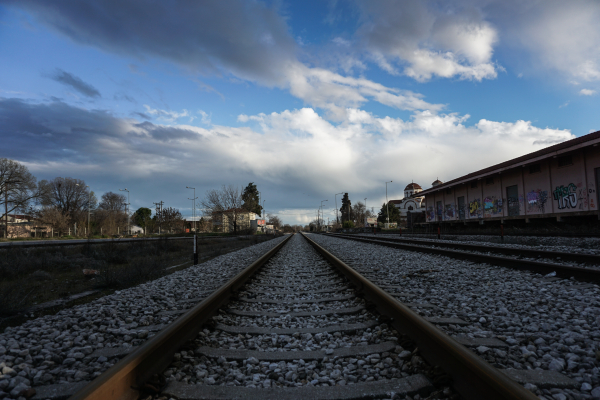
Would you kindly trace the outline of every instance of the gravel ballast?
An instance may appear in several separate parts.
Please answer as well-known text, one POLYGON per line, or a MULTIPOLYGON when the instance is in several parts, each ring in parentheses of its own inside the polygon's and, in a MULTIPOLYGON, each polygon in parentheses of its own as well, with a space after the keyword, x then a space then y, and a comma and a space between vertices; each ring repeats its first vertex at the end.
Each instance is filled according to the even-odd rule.
POLYGON ((548 277, 533 273, 448 258, 443 256, 401 250, 321 235, 309 235, 312 239, 380 286, 394 286, 405 295, 400 301, 431 304, 437 307, 411 307, 422 316, 435 317, 456 317, 471 323, 464 326, 450 324, 438 327, 451 335, 473 338, 496 338, 508 344, 506 348, 477 347, 472 349, 493 365, 503 369, 555 371, 577 382, 576 388, 542 388, 528 383, 524 386, 542 398, 551 399, 585 399, 600 398, 599 346, 600 342, 600 289, 598 285, 548 277))
POLYGON ((113 365, 133 347, 141 344, 177 318, 180 314, 169 315, 169 311, 185 310, 203 299, 284 239, 281 237, 217 257, 204 263, 174 273, 156 280, 114 293, 88 303, 63 310, 54 315, 49 315, 28 321, 20 326, 7 328, 0 335, 0 399, 16 399, 32 387, 88 381, 96 377, 113 365))

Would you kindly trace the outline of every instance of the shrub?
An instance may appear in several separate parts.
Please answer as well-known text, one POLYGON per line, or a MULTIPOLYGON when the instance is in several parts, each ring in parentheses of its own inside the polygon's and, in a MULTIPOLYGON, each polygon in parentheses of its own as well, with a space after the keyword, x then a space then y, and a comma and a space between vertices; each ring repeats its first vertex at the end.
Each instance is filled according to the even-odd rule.
POLYGON ((343 228, 354 228, 354 223, 351 221, 345 221, 343 224, 343 228))

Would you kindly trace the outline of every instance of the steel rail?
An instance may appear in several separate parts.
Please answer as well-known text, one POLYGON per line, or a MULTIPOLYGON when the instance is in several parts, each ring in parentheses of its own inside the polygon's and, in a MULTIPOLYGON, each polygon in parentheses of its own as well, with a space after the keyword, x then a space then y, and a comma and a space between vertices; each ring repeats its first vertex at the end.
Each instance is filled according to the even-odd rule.
MULTIPOLYGON (((393 242, 415 244, 427 246, 435 246, 472 251, 492 252, 510 255, 520 255, 526 257, 539 257, 547 259, 554 259, 559 258, 563 260, 593 264, 600 266, 600 256, 591 254, 571 253, 543 250, 504 247, 491 244, 487 244, 483 245, 449 242, 425 240, 421 239, 394 238, 386 237, 368 237, 360 235, 355 236, 368 239, 374 239, 393 242)), ((351 237, 356 235, 338 234, 335 236, 351 237)))
POLYGON ((195 337, 204 323, 224 304, 228 301, 235 291, 239 289, 255 272, 268 262, 290 239, 291 235, 242 271, 216 291, 142 345, 72 396, 69 400, 133 400, 139 397, 141 387, 153 374, 160 373, 171 363, 174 353, 184 344, 195 337))
POLYGON ((432 364, 440 366, 453 380, 453 386, 464 398, 475 400, 501 400, 513 399, 534 400, 539 398, 489 364, 406 306, 388 294, 359 273, 309 238, 302 234, 315 249, 364 293, 368 300, 372 301, 378 308, 379 312, 392 318, 392 325, 399 331, 407 335, 418 344, 420 353, 432 364))
POLYGON ((405 250, 421 252, 446 256, 458 259, 466 260, 500 266, 520 270, 527 270, 545 274, 555 272, 558 277, 567 278, 573 277, 579 280, 600 283, 600 269, 577 267, 553 263, 510 258, 485 254, 481 254, 417 245, 386 241, 382 240, 338 235, 337 234, 332 237, 336 237, 405 250))

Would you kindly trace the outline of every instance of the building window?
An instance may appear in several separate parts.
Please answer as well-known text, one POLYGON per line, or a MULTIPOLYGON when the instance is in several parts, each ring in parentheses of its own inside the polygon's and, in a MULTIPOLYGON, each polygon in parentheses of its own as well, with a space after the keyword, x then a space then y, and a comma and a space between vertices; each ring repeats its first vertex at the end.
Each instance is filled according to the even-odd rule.
POLYGON ((494 183, 494 178, 486 178, 485 184, 488 185, 493 185, 494 183))
POLYGON ((572 156, 568 155, 570 156, 563 156, 558 158, 558 167, 562 167, 566 166, 571 165, 573 164, 572 160, 572 156))
POLYGON ((411 210, 413 210, 413 206, 409 206, 408 208, 409 212, 411 210))
POLYGON ((470 187, 472 189, 478 188, 477 187, 477 181, 472 181, 470 187))
POLYGON ((448 194, 448 195, 452 194, 452 190, 451 188, 447 188, 446 190, 446 194, 448 194))
POLYGON ((539 163, 535 164, 533 164, 529 166, 529 173, 531 174, 541 172, 541 164, 539 163))

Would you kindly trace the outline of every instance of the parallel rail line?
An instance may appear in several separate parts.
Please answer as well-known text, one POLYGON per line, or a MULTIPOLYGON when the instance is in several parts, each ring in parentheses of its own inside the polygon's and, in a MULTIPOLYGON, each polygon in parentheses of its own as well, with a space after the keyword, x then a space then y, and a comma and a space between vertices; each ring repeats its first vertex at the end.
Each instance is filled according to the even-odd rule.
MULTIPOLYGON (((454 388, 466 399, 536 399, 537 397, 423 318, 313 241, 302 235, 327 262, 341 273, 371 302, 376 306, 379 312, 388 317, 395 329, 407 335, 418 345, 419 351, 431 364, 439 366, 452 378, 454 388)), ((236 292, 292 238, 292 235, 236 276, 215 292, 75 394, 70 399, 136 399, 145 382, 154 374, 160 373, 168 366, 178 349, 197 335, 204 323, 231 299, 237 297, 236 292)), ((277 393, 270 389, 250 389, 241 387, 243 393, 251 391, 264 399, 280 397, 289 398, 300 395, 312 398, 339 398, 338 389, 342 396, 357 398, 357 393, 352 392, 353 388, 358 390, 359 386, 334 387, 325 388, 306 387, 298 388, 282 388, 277 393)), ((225 386, 203 386, 207 390, 211 388, 213 394, 218 392, 225 399, 233 390, 225 386)), ((274 293, 288 293, 277 284, 270 284, 266 281, 266 285, 277 288, 274 293)), ((286 329, 290 333, 312 330, 305 328, 286 329)), ((341 330, 357 330, 358 326, 336 327, 341 330)), ((202 390, 203 385, 188 385, 190 390, 202 390)), ((261 357, 268 359, 274 353, 260 352, 261 357)), ((262 276, 256 279, 275 281, 275 277, 262 276)), ((328 278, 324 273, 316 282, 326 282, 328 278)), ((219 349, 212 349, 213 354, 221 354, 219 349)), ((237 327, 228 327, 229 331, 236 332, 237 327)), ((243 327, 245 331, 259 328, 243 327)), ((298 357, 290 351, 289 357, 298 357)), ((315 354, 317 358, 323 355, 315 354)))
POLYGON ((490 252, 524 256, 538 258, 536 257, 555 259, 559 257, 563 260, 591 263, 600 266, 600 256, 584 254, 555 252, 538 250, 507 248, 501 246, 461 244, 419 241, 421 240, 385 238, 369 238, 355 235, 331 234, 332 236, 341 238, 411 251, 442 255, 459 259, 523 270, 528 270, 545 274, 555 272, 558 277, 567 278, 573 277, 577 279, 596 283, 600 281, 600 269, 570 266, 558 263, 528 260, 510 257, 505 257, 483 253, 490 252), (476 251, 480 253, 473 253, 468 251, 476 251), (455 248, 456 250, 446 248, 455 248))

